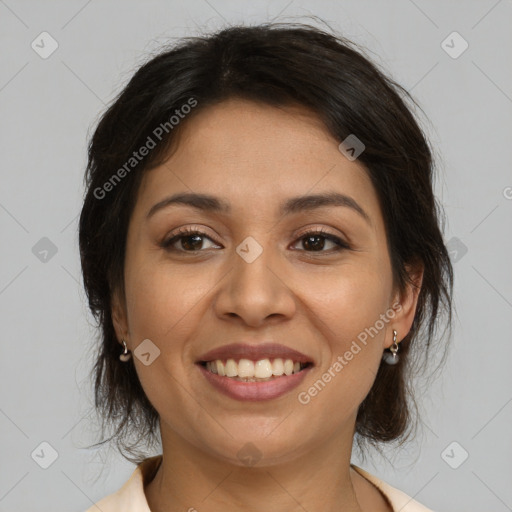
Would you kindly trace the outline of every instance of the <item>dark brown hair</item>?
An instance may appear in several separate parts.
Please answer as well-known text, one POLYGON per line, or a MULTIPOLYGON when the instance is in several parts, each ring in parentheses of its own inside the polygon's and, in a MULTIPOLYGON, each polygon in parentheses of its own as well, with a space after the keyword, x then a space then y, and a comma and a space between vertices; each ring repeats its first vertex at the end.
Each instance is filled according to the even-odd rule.
POLYGON ((95 406, 105 426, 115 427, 112 436, 97 445, 114 439, 124 457, 138 464, 146 454, 137 450, 138 445, 158 442, 158 414, 144 393, 133 364, 118 361, 121 348, 115 334, 111 314, 112 295, 116 290, 124 297, 123 275, 127 230, 143 173, 162 163, 185 123, 205 108, 234 96, 276 106, 300 104, 314 111, 339 143, 352 133, 366 146, 358 159, 366 168, 378 195, 385 224, 395 285, 401 291, 410 278, 408 268, 420 263, 425 270, 412 329, 400 344, 400 362, 395 366, 381 363, 373 386, 358 410, 356 425, 356 439, 359 446, 406 439, 415 416, 410 408, 414 403, 410 380, 423 365, 412 365, 421 353, 426 355, 436 337, 441 316, 445 313, 448 328, 451 324, 453 271, 440 228, 441 211, 433 194, 433 154, 428 141, 406 102, 418 106, 409 93, 376 67, 359 46, 341 36, 304 24, 270 23, 256 26, 232 26, 208 36, 184 38, 171 48, 164 48, 142 65, 100 119, 89 144, 85 198, 79 224, 79 244, 84 283, 91 311, 99 323, 100 335, 95 367, 95 406), (130 160, 135 152, 148 143, 148 137, 159 143, 137 162, 130 160), (172 115, 180 117, 179 122, 170 122, 172 115))

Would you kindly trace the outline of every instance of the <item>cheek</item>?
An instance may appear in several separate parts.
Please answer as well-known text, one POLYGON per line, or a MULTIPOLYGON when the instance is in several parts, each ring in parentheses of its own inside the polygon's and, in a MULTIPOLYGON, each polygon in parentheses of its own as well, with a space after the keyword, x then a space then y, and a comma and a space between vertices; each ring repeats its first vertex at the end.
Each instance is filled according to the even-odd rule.
POLYGON ((366 265, 345 265, 335 271, 327 273, 322 276, 317 275, 306 277, 302 276, 302 289, 301 294, 305 303, 314 311, 313 318, 320 320, 319 326, 323 325, 326 338, 331 341, 331 345, 342 348, 350 338, 355 339, 359 333, 374 325, 381 315, 385 313, 389 305, 389 299, 391 288, 391 280, 385 268, 370 263, 366 265))
MULTIPOLYGON (((143 262, 134 258, 132 263, 127 263, 127 272, 126 289, 130 335, 134 347, 147 338, 161 351, 151 364, 147 365, 136 357, 134 361, 139 379, 148 398, 160 415, 164 416, 175 410, 186 411, 188 415, 195 415, 195 405, 187 391, 190 368, 185 363, 188 352, 188 340, 199 324, 198 314, 201 308, 201 300, 207 292, 208 286, 204 278, 200 279, 197 272, 181 272, 161 263, 151 261, 143 262)), ((177 423, 173 414, 167 420, 172 424, 177 423)), ((176 428, 181 424, 178 420, 176 428)))
POLYGON ((311 388, 301 389, 303 393, 301 403, 307 403, 320 414, 333 404, 337 405, 332 414, 344 417, 351 411, 355 411, 371 388, 382 357, 384 337, 391 317, 386 317, 389 305, 388 300, 391 287, 391 281, 383 269, 366 266, 347 266, 343 269, 322 278, 314 277, 315 287, 306 286, 312 321, 324 342, 321 364, 317 371, 311 388), (314 288, 315 294, 310 293, 314 288))
POLYGON ((126 291, 128 302, 128 315, 130 331, 136 339, 150 338, 158 345, 165 345, 167 350, 176 350, 181 339, 187 335, 186 327, 194 316, 194 309, 205 296, 214 283, 208 283, 208 275, 197 270, 193 271, 188 269, 173 267, 165 263, 152 261, 137 263, 135 258, 133 264, 127 264, 127 280, 126 291))
POLYGON ((146 254, 136 255, 131 261, 127 261, 126 270, 126 290, 130 335, 134 348, 143 340, 148 339, 158 348, 159 354, 150 365, 143 364, 138 358, 134 359, 137 373, 146 394, 157 410, 162 414, 169 410, 181 410, 194 414, 194 403, 187 391, 191 376, 191 344, 189 340, 195 336, 203 321, 208 298, 208 294, 214 287, 218 279, 213 272, 206 273, 194 265, 183 265, 179 268, 164 261, 156 261, 146 254))

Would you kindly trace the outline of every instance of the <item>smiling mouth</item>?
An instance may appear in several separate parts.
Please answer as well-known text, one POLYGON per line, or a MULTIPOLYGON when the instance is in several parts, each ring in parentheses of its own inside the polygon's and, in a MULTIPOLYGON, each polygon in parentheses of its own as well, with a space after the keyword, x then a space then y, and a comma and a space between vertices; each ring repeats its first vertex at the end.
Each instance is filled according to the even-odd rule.
POLYGON ((263 382, 277 379, 284 376, 288 376, 299 373, 308 367, 312 366, 312 362, 303 363, 292 359, 274 358, 272 359, 266 358, 255 361, 243 358, 237 359, 229 358, 225 360, 218 359, 210 361, 199 361, 198 363, 211 373, 234 380, 245 382, 263 382))

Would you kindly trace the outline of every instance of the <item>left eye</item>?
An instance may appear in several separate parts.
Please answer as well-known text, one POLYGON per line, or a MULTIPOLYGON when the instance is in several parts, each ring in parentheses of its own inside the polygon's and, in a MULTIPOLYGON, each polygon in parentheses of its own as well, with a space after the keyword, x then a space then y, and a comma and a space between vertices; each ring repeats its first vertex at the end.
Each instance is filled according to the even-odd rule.
MULTIPOLYGON (((200 231, 186 229, 166 240, 160 245, 168 251, 193 252, 197 252, 203 249, 216 248, 221 248, 213 240, 204 233, 200 231), (205 239, 210 241, 213 245, 210 247, 204 247, 204 241, 205 239), (181 248, 175 247, 178 242, 181 243, 181 248)), ((333 252, 349 248, 348 244, 336 236, 320 231, 311 231, 304 234, 296 241, 294 245, 301 242, 306 252, 333 252), (326 242, 332 244, 331 248, 335 251, 326 251, 326 242)))
POLYGON ((302 242, 303 248, 312 249, 305 252, 335 252, 343 249, 347 249, 350 247, 343 240, 333 235, 320 231, 311 231, 303 234, 298 240, 298 242, 302 242), (326 241, 334 245, 334 251, 325 251, 326 241))

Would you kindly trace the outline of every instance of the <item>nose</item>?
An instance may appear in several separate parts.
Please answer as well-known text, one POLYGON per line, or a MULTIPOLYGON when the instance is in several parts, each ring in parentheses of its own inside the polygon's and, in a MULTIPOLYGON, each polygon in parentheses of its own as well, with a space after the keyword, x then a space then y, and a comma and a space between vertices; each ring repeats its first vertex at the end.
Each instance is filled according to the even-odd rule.
POLYGON ((214 300, 214 307, 218 317, 224 319, 235 319, 252 327, 260 327, 269 322, 280 322, 288 320, 293 316, 296 308, 296 303, 293 292, 283 272, 283 265, 277 262, 277 258, 271 258, 271 250, 267 248, 253 261, 247 261, 237 253, 233 252, 233 263, 232 268, 222 281, 222 285, 214 300))

